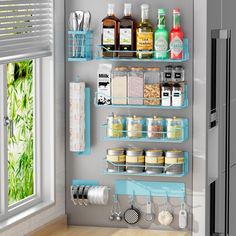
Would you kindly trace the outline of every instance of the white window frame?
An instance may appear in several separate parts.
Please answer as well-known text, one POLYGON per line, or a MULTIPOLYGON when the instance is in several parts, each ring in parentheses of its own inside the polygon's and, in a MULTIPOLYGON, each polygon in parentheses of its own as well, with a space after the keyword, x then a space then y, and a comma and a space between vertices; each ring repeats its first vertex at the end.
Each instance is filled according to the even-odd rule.
MULTIPOLYGON (((43 146, 42 138, 42 134, 49 136, 47 133, 53 134, 54 130, 53 126, 51 130, 47 130, 48 127, 44 128, 43 119, 45 122, 45 116, 51 108, 50 105, 54 104, 53 93, 49 88, 47 93, 50 97, 52 102, 45 103, 45 99, 42 95, 45 85, 47 87, 48 77, 53 78, 53 67, 48 68, 53 61, 51 56, 51 58, 38 59, 34 60, 33 70, 34 83, 36 87, 34 90, 34 107, 37 109, 34 111, 35 119, 35 124, 34 128, 35 136, 34 141, 38 143, 34 145, 35 150, 34 169, 34 179, 35 194, 32 195, 12 205, 8 206, 8 183, 7 164, 8 166, 7 157, 7 146, 6 142, 7 138, 7 130, 4 125, 4 117, 7 112, 6 93, 7 89, 6 88, 6 65, 0 65, 0 75, 2 79, 0 81, 0 97, 4 92, 4 102, 1 98, 0 105, 0 146, 0 156, 4 151, 4 158, 0 158, 0 223, 5 221, 16 215, 24 212, 37 206, 42 203, 44 207, 51 205, 55 202, 54 185, 55 180, 51 174, 54 173, 54 155, 50 155, 52 160, 51 164, 47 165, 47 161, 45 157, 49 158, 48 154, 54 154, 54 145, 50 151, 47 145, 48 150, 42 150, 43 146), (52 71, 46 79, 46 73, 48 76, 48 71, 52 71), (44 175, 48 180, 46 183, 44 175), (48 169, 44 167, 48 165, 48 169)), ((48 118, 53 123, 54 115, 53 117, 54 110, 52 110, 52 114, 48 114, 48 118)), ((54 80, 49 87, 53 88, 54 80)), ((54 139, 50 141, 54 142, 54 139)), ((1 230, 1 223, 0 228, 1 230)))

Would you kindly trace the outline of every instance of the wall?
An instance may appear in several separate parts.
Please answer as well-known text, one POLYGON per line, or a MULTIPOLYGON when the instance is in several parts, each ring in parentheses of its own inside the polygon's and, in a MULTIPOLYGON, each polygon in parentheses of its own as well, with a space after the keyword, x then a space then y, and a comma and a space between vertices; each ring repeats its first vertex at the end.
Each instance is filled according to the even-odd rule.
MULTIPOLYGON (((92 89, 92 101, 96 87, 96 73, 99 63, 103 62, 94 61, 83 63, 66 63, 67 102, 67 123, 66 127, 67 132, 66 137, 67 142, 66 147, 66 209, 69 224, 78 225, 108 226, 109 227, 128 227, 124 222, 118 223, 108 221, 111 208, 111 202, 106 207, 90 206, 85 208, 81 207, 75 207, 70 199, 70 187, 72 179, 95 179, 100 181, 100 183, 113 187, 115 179, 127 179, 119 176, 107 176, 102 174, 104 167, 103 158, 105 157, 106 149, 110 147, 124 146, 131 145, 131 143, 123 143, 107 142, 103 141, 103 132, 99 125, 104 123, 107 116, 114 112, 120 114, 124 114, 153 115, 157 113, 161 116, 174 116, 188 117, 190 121, 190 138, 192 135, 192 66, 193 61, 191 60, 183 65, 186 67, 186 79, 189 86, 189 103, 190 105, 188 109, 174 111, 147 109, 149 110, 134 109, 130 110, 114 109, 100 109, 96 108, 91 101, 91 127, 92 125, 91 134, 92 151, 90 156, 79 157, 69 151, 69 118, 68 114, 69 110, 69 89, 68 91, 69 82, 74 81, 78 75, 81 81, 85 81, 88 86, 92 89)), ((66 20, 71 11, 80 10, 89 10, 92 14, 92 25, 91 27, 94 31, 94 45, 100 43, 101 27, 101 19, 106 16, 107 6, 107 2, 114 2, 116 5, 115 11, 119 17, 122 16, 124 0, 115 0, 111 1, 105 0, 94 1, 88 0, 71 0, 66 2, 66 20)), ((151 15, 152 23, 156 26, 157 9, 162 7, 167 9, 168 14, 167 19, 169 29, 172 23, 171 10, 175 7, 179 7, 182 11, 182 24, 186 35, 190 40, 190 54, 192 59, 193 39, 193 1, 177 0, 170 0, 166 1, 156 0, 149 0, 145 2, 151 4, 151 15)), ((145 148, 155 148, 168 149, 179 148, 190 152, 190 173, 184 178, 160 178, 156 177, 138 178, 129 177, 132 179, 155 181, 173 181, 186 183, 188 196, 187 197, 190 212, 192 211, 192 154, 192 139, 189 140, 183 144, 170 144, 166 143, 162 144, 139 143, 139 144, 134 143, 133 145, 145 148)), ((139 0, 132 0, 128 2, 133 3, 133 14, 136 19, 140 19, 140 5, 144 2, 139 0)), ((159 228, 157 218, 153 224, 148 224, 142 221, 139 226, 146 228, 159 228)), ((163 69, 166 64, 160 63, 141 63, 137 65, 148 66, 159 66, 163 69)), ((122 207, 124 210, 128 205, 127 197, 121 197, 122 207)), ((176 215, 173 228, 177 228, 178 218, 176 215)), ((171 199, 172 205, 180 205, 178 201, 171 199)), ((155 199, 158 204, 163 205, 163 199, 155 199)), ((189 230, 192 220, 190 214, 189 223, 189 230)), ((113 65, 124 65, 124 63, 113 63, 113 65)), ((139 203, 144 203, 144 199, 138 199, 139 203)), ((179 211, 178 206, 175 210, 175 215, 179 211)), ((130 67, 138 64, 136 63, 130 63, 130 67)))
POLYGON ((24 219, 15 224, 5 231, 0 233, 1 236, 24 235, 38 228, 52 220, 60 216, 65 214, 65 154, 65 146, 64 144, 65 140, 64 125, 65 121, 64 116, 65 101, 64 92, 64 0, 56 0, 55 3, 55 32, 56 36, 55 41, 55 104, 55 184, 56 182, 55 191, 55 204, 50 207, 35 214, 29 218, 24 219))

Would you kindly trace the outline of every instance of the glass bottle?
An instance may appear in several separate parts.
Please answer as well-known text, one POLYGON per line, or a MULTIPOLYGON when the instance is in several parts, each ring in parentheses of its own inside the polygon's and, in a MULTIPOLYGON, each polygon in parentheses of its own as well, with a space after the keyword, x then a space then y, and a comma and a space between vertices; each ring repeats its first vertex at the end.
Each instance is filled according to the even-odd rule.
POLYGON ((124 16, 120 21, 120 27, 119 38, 120 36, 119 43, 119 51, 123 51, 121 52, 119 52, 118 55, 120 57, 133 57, 135 56, 135 52, 126 52, 129 51, 134 51, 136 50, 135 46, 136 30, 136 23, 132 16, 132 5, 129 3, 125 4, 124 5, 124 16))
POLYGON ((141 21, 136 31, 136 48, 137 52, 136 54, 137 58, 141 59, 145 59, 152 58, 153 54, 153 28, 149 20, 149 5, 147 4, 142 4, 141 7, 141 21), (144 51, 146 52, 141 52, 144 51))
POLYGON ((170 32, 170 58, 173 59, 182 59, 183 57, 183 45, 184 35, 180 25, 180 9, 174 9, 173 12, 173 27, 170 32))
POLYGON ((168 32, 166 28, 166 17, 165 10, 163 9, 158 9, 158 25, 154 35, 154 40, 155 50, 154 57, 157 59, 166 59, 169 57, 168 48, 169 41, 168 39, 169 37, 168 32))
POLYGON ((120 21, 119 20, 114 14, 114 4, 108 4, 108 15, 102 21, 102 46, 104 47, 103 50, 103 57, 115 57, 117 56, 117 52, 110 52, 106 50, 109 50, 114 51, 118 50, 119 40, 119 25, 120 21))

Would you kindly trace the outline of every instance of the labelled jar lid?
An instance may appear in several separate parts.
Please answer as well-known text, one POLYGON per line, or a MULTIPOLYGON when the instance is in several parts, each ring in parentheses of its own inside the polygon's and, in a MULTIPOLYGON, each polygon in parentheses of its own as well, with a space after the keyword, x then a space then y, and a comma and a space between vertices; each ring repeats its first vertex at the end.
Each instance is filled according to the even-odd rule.
POLYGON ((142 67, 131 67, 131 71, 144 71, 144 68, 142 67))
POLYGON ((183 151, 179 150, 168 150, 167 152, 166 150, 165 157, 168 158, 177 158, 185 156, 184 155, 183 151))
POLYGON ((114 68, 114 71, 127 71, 130 69, 128 67, 122 66, 118 66, 114 68))
POLYGON ((155 116, 153 117, 147 117, 146 120, 149 121, 163 121, 163 118, 155 116))
POLYGON ((146 71, 160 71, 160 68, 156 67, 149 67, 151 68, 146 68, 146 71))
POLYGON ((107 155, 109 155, 113 156, 114 155, 115 156, 124 155, 125 151, 125 149, 123 148, 109 148, 111 149, 107 149, 107 155))
POLYGON ((129 156, 143 156, 143 149, 137 148, 131 148, 126 150, 126 155, 129 156))
POLYGON ((163 155, 163 151, 161 150, 153 149, 149 149, 151 150, 146 150, 145 154, 147 155, 145 156, 152 157, 158 157, 163 155))
POLYGON ((127 121, 142 121, 143 119, 143 117, 138 117, 134 115, 135 116, 127 117, 126 116, 127 121))

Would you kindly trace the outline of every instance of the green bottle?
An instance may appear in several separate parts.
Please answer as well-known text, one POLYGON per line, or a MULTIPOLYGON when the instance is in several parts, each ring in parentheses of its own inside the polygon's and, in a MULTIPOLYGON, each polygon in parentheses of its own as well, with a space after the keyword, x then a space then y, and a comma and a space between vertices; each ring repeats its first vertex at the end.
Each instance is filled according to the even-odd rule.
POLYGON ((169 37, 168 32, 166 28, 166 17, 165 10, 163 9, 158 9, 158 25, 156 30, 154 34, 154 46, 155 50, 154 57, 157 59, 168 59, 169 57, 168 47, 169 43, 169 37))

